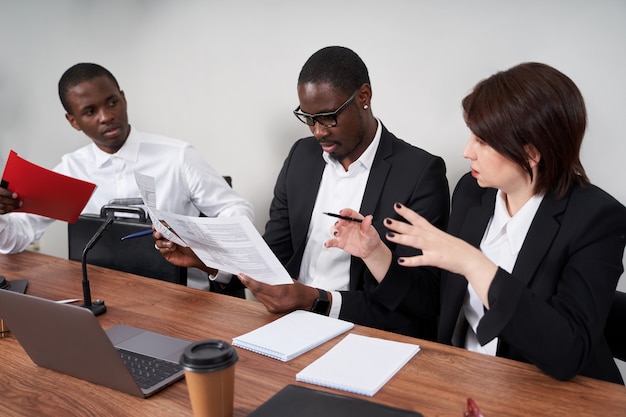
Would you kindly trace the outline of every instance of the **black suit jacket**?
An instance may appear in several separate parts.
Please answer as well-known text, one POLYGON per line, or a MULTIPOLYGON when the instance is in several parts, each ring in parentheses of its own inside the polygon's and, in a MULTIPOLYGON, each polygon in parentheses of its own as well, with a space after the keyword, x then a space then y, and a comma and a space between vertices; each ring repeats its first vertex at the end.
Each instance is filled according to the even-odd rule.
MULTIPOLYGON (((418 212, 438 227, 445 228, 449 211, 449 193, 444 161, 395 137, 383 127, 380 143, 375 156, 359 212, 373 215, 375 227, 384 239, 385 228, 382 223, 385 217, 398 218, 393 209, 394 202, 400 202, 418 212)), ((277 180, 270 209, 270 219, 267 223, 264 238, 270 247, 292 276, 297 277, 299 273, 311 217, 325 164, 320 146, 314 137, 308 137, 297 141, 289 152, 277 180)), ((350 270, 350 291, 343 291, 340 318, 359 324, 430 339, 435 338, 439 296, 439 275, 432 270, 424 268, 421 286, 424 302, 417 313, 397 309, 404 294, 387 290, 387 296, 375 301, 371 295, 379 286, 360 259, 352 256, 350 270)), ((395 255, 416 254, 413 249, 390 246, 395 255)))
MULTIPOLYGON (((610 381, 623 383, 603 334, 605 323, 618 280, 623 270, 622 260, 626 237, 626 208, 606 193, 592 184, 583 188, 574 185, 563 199, 557 199, 550 195, 545 196, 532 223, 511 274, 499 268, 488 294, 490 307, 479 324, 477 335, 481 345, 498 336, 497 355, 532 363, 554 378, 565 380, 579 374, 610 381)), ((496 190, 480 188, 474 178, 465 174, 455 189, 448 231, 478 248, 494 209, 496 190)), ((454 330, 467 288, 467 282, 464 277, 444 271, 441 286, 441 313, 438 336, 439 341, 451 344, 454 330)))

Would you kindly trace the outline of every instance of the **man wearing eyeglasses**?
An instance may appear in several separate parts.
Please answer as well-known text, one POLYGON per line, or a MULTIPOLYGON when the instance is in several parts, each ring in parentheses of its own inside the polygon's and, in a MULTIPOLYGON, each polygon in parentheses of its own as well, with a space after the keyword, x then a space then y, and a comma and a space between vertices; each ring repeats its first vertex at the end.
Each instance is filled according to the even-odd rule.
MULTIPOLYGON (((373 296, 379 284, 367 270, 362 260, 336 248, 326 249, 323 243, 331 237, 329 231, 337 219, 324 213, 337 213, 344 208, 353 208, 362 213, 372 214, 375 226, 383 237, 385 230, 383 222, 386 217, 396 217, 392 204, 400 202, 414 209, 440 228, 446 227, 449 209, 449 194, 444 161, 395 137, 373 115, 371 107, 372 90, 367 69, 360 57, 348 48, 334 46, 324 48, 312 55, 302 68, 297 85, 299 104, 294 113, 299 120, 308 125, 313 136, 298 140, 293 146, 277 179, 264 239, 295 280, 293 285, 267 285, 243 274, 227 283, 227 287, 243 283, 270 312, 282 313, 302 309, 341 318, 359 324, 430 339, 435 337, 435 323, 439 302, 439 282, 436 271, 423 269, 423 279, 416 280, 407 277, 397 289, 398 297, 377 301, 373 296), (423 288, 423 299, 413 312, 399 311, 397 307, 407 287, 416 285, 423 288)), ((415 256, 415 251, 405 247, 392 247, 395 256, 415 256)), ((169 255, 170 262, 176 259, 174 247, 169 255)), ((407 270, 398 266, 398 274, 407 270)), ((172 245, 161 240, 158 245, 172 245)))

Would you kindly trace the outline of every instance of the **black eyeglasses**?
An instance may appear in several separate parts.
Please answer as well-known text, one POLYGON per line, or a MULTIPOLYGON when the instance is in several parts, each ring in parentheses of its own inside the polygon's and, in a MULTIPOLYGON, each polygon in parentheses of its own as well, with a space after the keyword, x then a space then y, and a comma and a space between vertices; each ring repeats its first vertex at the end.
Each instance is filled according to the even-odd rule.
POLYGON ((305 113, 300 111, 300 106, 297 107, 293 112, 296 117, 302 122, 310 126, 314 126, 316 122, 323 126, 327 128, 331 128, 337 126, 337 118, 340 113, 353 101, 360 89, 357 89, 337 110, 331 112, 312 114, 305 113))

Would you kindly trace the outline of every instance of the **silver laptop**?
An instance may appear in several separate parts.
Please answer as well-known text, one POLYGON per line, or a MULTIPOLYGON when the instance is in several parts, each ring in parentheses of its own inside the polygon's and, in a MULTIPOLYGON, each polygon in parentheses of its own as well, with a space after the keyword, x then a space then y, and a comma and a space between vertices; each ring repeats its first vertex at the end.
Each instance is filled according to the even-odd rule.
POLYGON ((10 330, 33 361, 40 366, 98 384, 139 397, 147 397, 180 379, 184 376, 179 360, 184 348, 191 342, 124 325, 113 326, 105 332, 93 314, 86 308, 59 303, 25 294, 0 289, 0 315, 6 322, 10 330), (128 364, 143 360, 146 356, 152 358, 146 361, 153 369, 136 378, 128 364), (127 359, 128 355, 139 358, 127 359))

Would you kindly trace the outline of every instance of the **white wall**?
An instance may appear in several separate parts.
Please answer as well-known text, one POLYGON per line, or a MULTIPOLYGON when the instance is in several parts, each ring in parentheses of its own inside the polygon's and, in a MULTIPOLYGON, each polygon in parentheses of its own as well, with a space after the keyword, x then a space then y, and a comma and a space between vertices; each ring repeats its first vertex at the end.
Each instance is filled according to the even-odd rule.
MULTIPOLYGON (((371 103, 375 114, 397 135, 446 159, 451 187, 469 165, 460 156, 468 134, 461 117, 460 101, 476 82, 494 72, 528 60, 547 62, 569 75, 584 92, 589 109, 589 127, 583 150, 583 161, 592 180, 626 203, 623 126, 626 109, 626 3, 622 0, 528 0, 524 2, 445 0, 436 1, 414 0, 321 0, 313 2, 212 0, 121 0, 104 2, 91 0, 0 0, 0 158, 3 162, 11 149, 37 164, 52 168, 63 154, 89 142, 86 137, 70 128, 56 94, 57 82, 63 71, 76 62, 92 61, 104 65, 116 75, 128 99, 131 124, 141 129, 190 140, 219 172, 234 176, 234 187, 255 205, 258 230, 263 231, 275 178, 291 144, 309 132, 290 112, 297 106, 296 79, 303 62, 319 48, 335 44, 352 47, 369 66, 374 95, 371 103)), ((42 251, 66 257, 65 224, 57 223, 41 240, 42 251)))

